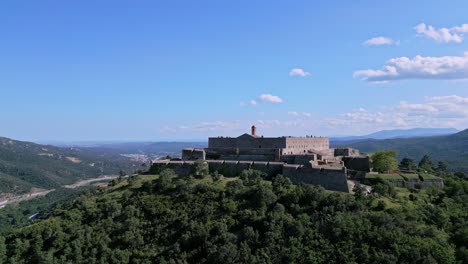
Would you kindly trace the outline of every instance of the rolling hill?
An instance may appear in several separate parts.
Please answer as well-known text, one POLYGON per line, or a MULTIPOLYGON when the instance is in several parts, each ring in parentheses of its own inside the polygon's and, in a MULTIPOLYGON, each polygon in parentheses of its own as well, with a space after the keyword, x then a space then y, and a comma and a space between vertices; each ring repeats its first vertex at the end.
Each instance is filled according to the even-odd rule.
POLYGON ((468 129, 451 135, 427 137, 405 138, 379 140, 371 139, 345 144, 336 142, 332 145, 337 146, 347 146, 359 149, 363 152, 374 152, 378 150, 389 149, 396 150, 400 159, 404 157, 409 157, 417 160, 421 159, 423 155, 428 155, 435 161, 443 161, 447 162, 452 170, 458 170, 468 172, 468 129))
POLYGON ((116 174, 121 170, 128 170, 137 166, 127 158, 114 153, 93 151, 82 148, 62 148, 49 145, 42 145, 29 142, 18 141, 7 138, 0 137, 0 194, 11 193, 22 193, 30 191, 33 187, 46 189, 55 188, 65 184, 69 184, 82 179, 96 177, 103 174, 116 174))
POLYGON ((331 142, 340 143, 338 142, 348 143, 360 141, 368 139, 387 139, 402 138, 425 137, 438 136, 454 134, 460 131, 456 129, 452 128, 414 128, 412 129, 406 129, 384 130, 380 131, 366 135, 359 136, 355 136, 335 137, 330 138, 331 142))

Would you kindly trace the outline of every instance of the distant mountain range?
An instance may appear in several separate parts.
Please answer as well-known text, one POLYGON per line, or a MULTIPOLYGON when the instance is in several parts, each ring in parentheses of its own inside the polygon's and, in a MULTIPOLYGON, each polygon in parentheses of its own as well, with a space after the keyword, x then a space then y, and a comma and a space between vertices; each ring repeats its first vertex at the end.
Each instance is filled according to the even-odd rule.
POLYGON ((38 188, 51 189, 66 184, 70 184, 79 180, 99 176, 102 174, 118 174, 121 169, 125 171, 134 170, 135 166, 141 165, 133 162, 128 158, 122 156, 117 153, 108 152, 99 150, 82 148, 64 148, 48 145, 43 145, 0 137, 0 194, 11 193, 21 193, 28 192, 33 187, 38 188))
POLYGON ((354 141, 334 141, 331 146, 352 147, 358 149, 361 151, 371 153, 380 150, 396 150, 399 158, 408 157, 415 159, 417 161, 427 154, 435 161, 443 161, 447 162, 452 170, 468 172, 468 129, 454 134, 439 136, 404 138, 382 139, 384 140, 372 139, 366 139, 354 141))
POLYGON ((334 137, 330 138, 330 142, 338 142, 349 141, 347 142, 359 141, 369 139, 385 139, 402 138, 425 137, 445 135, 456 134, 454 133, 460 132, 456 129, 452 128, 415 128, 411 129, 406 129, 384 130, 380 131, 366 135, 360 136, 356 136, 334 137))

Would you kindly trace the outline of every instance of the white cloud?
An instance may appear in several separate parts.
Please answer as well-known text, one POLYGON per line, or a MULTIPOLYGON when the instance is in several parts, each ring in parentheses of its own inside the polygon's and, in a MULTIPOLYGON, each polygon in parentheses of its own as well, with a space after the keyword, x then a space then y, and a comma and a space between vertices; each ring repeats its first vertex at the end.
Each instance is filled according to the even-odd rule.
MULTIPOLYGON (((257 101, 255 100, 251 100, 247 103, 252 106, 256 106, 257 105, 257 101)), ((242 107, 247 105, 246 104, 245 102, 240 102, 240 106, 242 107)))
POLYGON ((298 76, 305 77, 310 75, 310 73, 300 68, 295 68, 291 70, 290 69, 289 75, 292 76, 298 76))
POLYGON ((419 36, 423 36, 427 38, 432 39, 440 43, 443 42, 447 43, 451 42, 460 43, 463 41, 464 33, 468 33, 468 24, 463 24, 460 26, 449 28, 441 28, 437 29, 432 26, 428 25, 424 23, 420 23, 414 28, 419 36))
POLYGON ((385 82, 394 80, 411 79, 450 79, 454 80, 459 79, 464 79, 468 78, 468 51, 461 56, 425 57, 418 55, 413 58, 404 57, 394 58, 387 61, 381 69, 375 70, 371 69, 354 71, 353 77, 359 77, 363 80, 371 82, 385 82))
POLYGON ((399 41, 396 41, 392 39, 387 37, 379 36, 380 37, 376 37, 366 40, 364 43, 364 45, 370 46, 389 45, 399 45, 399 41))
POLYGON ((302 111, 302 115, 305 117, 310 117, 313 115, 311 113, 303 112, 302 111))
POLYGON ((384 111, 369 111, 365 109, 359 109, 330 118, 326 120, 329 126, 336 131, 343 129, 350 132, 357 131, 375 131, 385 129, 423 127, 447 127, 466 128, 468 125, 468 97, 463 97, 455 95, 443 96, 425 97, 423 102, 413 102, 401 101, 398 105, 384 107, 384 111))
POLYGON ((273 103, 282 103, 283 101, 280 97, 270 94, 263 94, 259 96, 259 100, 264 101, 262 102, 273 103))
POLYGON ((288 111, 288 115, 293 116, 297 116, 300 114, 298 112, 294 111, 288 111))

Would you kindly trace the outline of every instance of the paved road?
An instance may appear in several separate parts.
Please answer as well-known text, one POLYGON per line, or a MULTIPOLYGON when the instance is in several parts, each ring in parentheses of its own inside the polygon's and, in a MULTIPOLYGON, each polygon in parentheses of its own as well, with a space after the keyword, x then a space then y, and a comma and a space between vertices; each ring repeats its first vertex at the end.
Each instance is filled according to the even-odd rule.
MULTIPOLYGON (((48 190, 20 195, 11 197, 5 200, 0 200, 0 209, 6 206, 6 205, 19 202, 33 199, 37 197, 44 196, 53 191, 55 191, 55 189, 52 189, 48 190)), ((63 187, 67 188, 72 189, 84 186, 90 184, 94 182, 105 181, 109 181, 120 177, 117 175, 106 175, 100 177, 84 180, 79 181, 74 183, 70 185, 64 185, 63 187)), ((123 177, 127 177, 129 176, 125 176, 123 177)))
POLYGON ((21 195, 10 197, 9 199, 1 201, 0 204, 0 208, 2 208, 9 204, 19 202, 33 199, 37 197, 44 196, 53 191, 55 191, 55 189, 51 189, 49 190, 41 191, 39 192, 29 193, 21 195))

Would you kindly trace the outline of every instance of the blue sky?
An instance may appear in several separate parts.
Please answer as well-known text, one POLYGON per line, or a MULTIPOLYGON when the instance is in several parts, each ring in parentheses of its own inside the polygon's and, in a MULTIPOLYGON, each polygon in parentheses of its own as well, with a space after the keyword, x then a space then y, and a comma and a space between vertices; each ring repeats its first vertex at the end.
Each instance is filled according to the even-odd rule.
POLYGON ((260 133, 266 135, 347 135, 364 134, 382 129, 424 127, 443 127, 468 128, 468 52, 468 1, 452 1, 448 4, 441 1, 138 1, 5 1, 0 2, 0 135, 23 140, 172 140, 202 139, 208 136, 227 135, 234 136, 247 131, 252 124, 256 124, 260 133))

